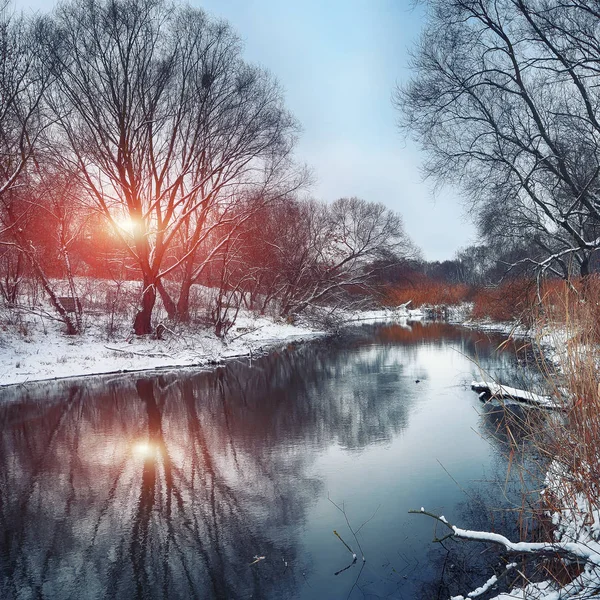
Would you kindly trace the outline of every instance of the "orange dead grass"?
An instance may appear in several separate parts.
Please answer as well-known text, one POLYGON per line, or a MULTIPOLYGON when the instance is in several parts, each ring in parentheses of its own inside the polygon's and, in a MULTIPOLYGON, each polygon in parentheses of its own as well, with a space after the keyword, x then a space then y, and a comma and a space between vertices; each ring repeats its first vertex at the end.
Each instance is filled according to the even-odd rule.
MULTIPOLYGON (((487 318, 497 321, 509 321, 519 319, 530 324, 538 311, 539 299, 543 299, 545 306, 559 304, 564 297, 569 284, 557 279, 544 281, 541 285, 539 295, 535 279, 515 279, 506 281, 497 286, 479 287, 435 281, 424 276, 415 280, 388 290, 385 301, 386 305, 395 306, 411 301, 411 307, 416 308, 425 305, 457 305, 464 302, 473 302, 473 317, 479 319, 487 318)), ((581 289, 583 284, 575 282, 574 287, 581 289)))
POLYGON ((390 289, 386 296, 386 305, 395 306, 411 301, 411 307, 415 308, 425 305, 456 305, 469 300, 471 289, 469 286, 462 284, 450 284, 442 282, 438 282, 424 277, 425 278, 407 284, 390 289))
POLYGON ((508 321, 518 318, 525 318, 530 321, 531 308, 535 305, 536 295, 536 286, 534 281, 519 279, 507 282, 497 287, 480 288, 475 293, 473 299, 474 304, 472 315, 475 319, 488 318, 497 321, 508 321))
POLYGON ((519 319, 526 324, 531 324, 539 314, 540 306, 548 307, 557 304, 561 304, 569 289, 569 285, 582 286, 579 282, 569 284, 563 280, 555 279, 541 281, 539 289, 536 280, 520 278, 504 282, 500 285, 494 287, 478 288, 473 295, 473 310, 472 314, 474 318, 488 318, 498 321, 508 321, 519 319))

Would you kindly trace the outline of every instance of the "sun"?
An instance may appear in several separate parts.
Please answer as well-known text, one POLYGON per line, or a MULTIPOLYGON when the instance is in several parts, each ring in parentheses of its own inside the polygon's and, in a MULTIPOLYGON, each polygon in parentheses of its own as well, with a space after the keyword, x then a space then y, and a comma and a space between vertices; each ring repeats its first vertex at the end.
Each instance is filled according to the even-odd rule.
POLYGON ((113 219, 115 225, 121 232, 133 237, 136 231, 139 227, 136 221, 129 216, 122 217, 117 217, 113 219))

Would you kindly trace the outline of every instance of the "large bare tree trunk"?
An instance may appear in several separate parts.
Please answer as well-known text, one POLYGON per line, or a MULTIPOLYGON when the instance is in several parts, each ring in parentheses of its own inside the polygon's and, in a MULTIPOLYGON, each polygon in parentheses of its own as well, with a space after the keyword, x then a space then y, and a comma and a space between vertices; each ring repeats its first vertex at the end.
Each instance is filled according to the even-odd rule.
POLYGON ((155 284, 159 293, 168 316, 170 320, 185 322, 189 321, 189 298, 190 290, 192 283, 186 276, 180 284, 179 297, 176 304, 173 299, 160 280, 155 284))
POLYGON ((144 288, 142 294, 141 308, 136 315, 134 321, 134 333, 137 335, 147 335, 152 333, 151 318, 156 299, 156 281, 144 277, 144 288))
POLYGON ((184 322, 189 322, 190 318, 189 307, 190 309, 190 298, 191 288, 194 282, 193 273, 193 260, 188 260, 184 266, 182 280, 180 284, 179 295, 176 308, 177 320, 184 322))

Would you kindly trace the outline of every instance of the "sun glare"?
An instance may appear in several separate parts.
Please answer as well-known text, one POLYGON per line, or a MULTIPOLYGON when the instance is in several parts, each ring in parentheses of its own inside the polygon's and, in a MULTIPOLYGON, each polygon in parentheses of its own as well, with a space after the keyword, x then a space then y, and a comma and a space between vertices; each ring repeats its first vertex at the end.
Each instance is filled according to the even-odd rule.
POLYGON ((133 236, 136 228, 136 224, 134 220, 130 217, 126 216, 127 217, 117 218, 114 221, 117 227, 123 232, 131 236, 133 236))

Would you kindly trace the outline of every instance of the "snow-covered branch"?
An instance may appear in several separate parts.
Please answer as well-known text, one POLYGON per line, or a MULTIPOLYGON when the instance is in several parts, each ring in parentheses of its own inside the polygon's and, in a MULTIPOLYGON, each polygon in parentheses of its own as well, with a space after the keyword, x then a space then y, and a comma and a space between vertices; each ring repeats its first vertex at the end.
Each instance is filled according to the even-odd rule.
POLYGON ((569 541, 565 542, 513 542, 504 536, 496 533, 463 529, 449 523, 445 517, 427 511, 422 507, 420 510, 410 510, 410 514, 421 514, 434 519, 448 528, 449 533, 438 541, 452 537, 473 541, 486 542, 501 546, 507 551, 513 553, 523 553, 541 556, 559 556, 573 561, 588 562, 600 567, 600 545, 584 544, 569 541))

